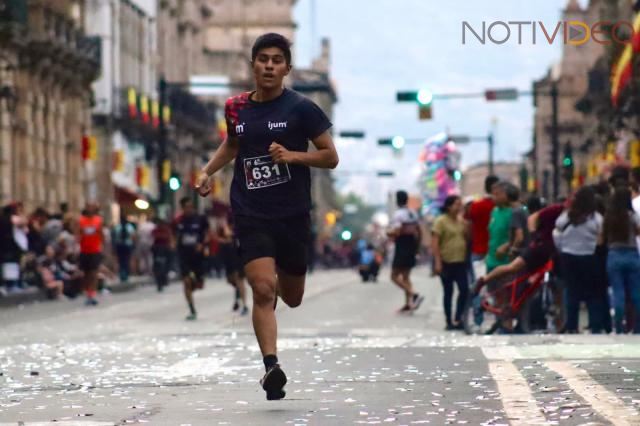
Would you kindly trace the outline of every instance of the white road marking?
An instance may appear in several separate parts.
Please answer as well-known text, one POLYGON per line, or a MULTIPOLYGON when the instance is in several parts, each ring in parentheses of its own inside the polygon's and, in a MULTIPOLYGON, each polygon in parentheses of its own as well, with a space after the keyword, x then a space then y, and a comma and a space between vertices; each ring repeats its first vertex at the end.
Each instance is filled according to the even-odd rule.
POLYGON ((634 341, 627 343, 615 343, 613 344, 604 342, 600 344, 586 343, 578 344, 556 343, 544 345, 496 346, 481 346, 484 356, 491 360, 547 359, 551 360, 564 359, 578 359, 583 360, 613 358, 618 359, 636 359, 640 358, 640 344, 634 341))
POLYGON ((504 361, 493 361, 489 363, 489 370, 497 385, 506 415, 506 416, 512 426, 544 425, 548 423, 541 410, 537 404, 525 379, 513 363, 504 361))
POLYGON ((639 413, 632 408, 627 406, 616 396, 611 392, 593 380, 585 370, 574 366, 568 362, 560 361, 551 361, 544 363, 548 368, 554 371, 564 378, 572 389, 589 404, 603 417, 616 426, 638 425, 640 421, 639 413))
POLYGON ((113 426, 116 424, 112 422, 84 421, 56 421, 54 422, 24 422, 4 423, 0 423, 0 426, 113 426))

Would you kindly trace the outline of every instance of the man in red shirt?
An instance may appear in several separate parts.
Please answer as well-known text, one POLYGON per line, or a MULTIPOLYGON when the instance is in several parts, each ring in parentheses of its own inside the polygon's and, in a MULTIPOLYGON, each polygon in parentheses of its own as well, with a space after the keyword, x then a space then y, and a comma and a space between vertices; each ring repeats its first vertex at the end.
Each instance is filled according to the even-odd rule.
POLYGON ((484 188, 487 195, 483 198, 472 203, 465 217, 471 224, 471 258, 472 262, 482 260, 488 252, 489 240, 489 233, 488 228, 492 211, 495 205, 491 195, 493 186, 500 180, 496 176, 490 175, 485 178, 484 188))
POLYGON ((98 281, 97 275, 102 261, 103 239, 103 218, 98 214, 99 210, 98 204, 89 202, 79 220, 78 227, 76 236, 80 246, 79 268, 84 272, 84 286, 87 298, 86 304, 92 306, 98 305, 96 297, 98 281))

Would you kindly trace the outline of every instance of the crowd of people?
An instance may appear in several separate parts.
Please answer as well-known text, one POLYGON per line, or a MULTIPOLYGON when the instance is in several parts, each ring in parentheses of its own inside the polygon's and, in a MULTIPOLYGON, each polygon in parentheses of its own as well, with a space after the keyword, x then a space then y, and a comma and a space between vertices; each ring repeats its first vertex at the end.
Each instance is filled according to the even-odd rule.
MULTIPOLYGON (((190 199, 184 198, 182 202, 182 212, 171 222, 157 218, 141 218, 135 220, 123 213, 111 227, 105 224, 95 203, 89 203, 82 212, 75 214, 62 204, 59 212, 51 213, 40 207, 27 216, 21 203, 13 202, 3 207, 0 217, 0 257, 2 284, 0 288, 0 297, 36 288, 45 293, 49 299, 72 298, 85 294, 87 305, 98 305, 97 292, 108 292, 110 283, 115 281, 128 282, 131 275, 154 277, 159 293, 168 285, 171 277, 185 271, 200 282, 205 275, 224 276, 235 288, 233 310, 245 315, 249 312, 245 302, 243 277, 234 254, 233 239, 230 223, 224 218, 209 218, 196 214, 190 199), (203 225, 195 231, 195 237, 190 237, 193 226, 193 222, 203 225)), ((193 306, 192 298, 187 294, 188 303, 193 306)), ((190 316, 195 316, 195 308, 190 316)))
POLYGON ((569 197, 547 205, 542 198, 534 196, 524 199, 516 186, 490 175, 485 181, 486 197, 465 204, 460 196, 454 195, 447 198, 442 207, 442 213, 431 226, 432 236, 433 272, 440 277, 444 290, 444 311, 448 330, 462 328, 461 315, 471 289, 476 289, 483 285, 512 279, 519 274, 532 273, 553 261, 555 280, 563 289, 561 302, 566 318, 562 333, 580 333, 579 315, 581 302, 586 304, 589 318, 587 328, 593 333, 612 332, 640 332, 640 321, 635 321, 640 309, 640 171, 619 167, 612 171, 609 181, 582 187, 569 197), (459 290, 455 313, 451 313, 454 283, 459 290), (484 263, 484 274, 476 280, 475 273, 479 261, 484 263))

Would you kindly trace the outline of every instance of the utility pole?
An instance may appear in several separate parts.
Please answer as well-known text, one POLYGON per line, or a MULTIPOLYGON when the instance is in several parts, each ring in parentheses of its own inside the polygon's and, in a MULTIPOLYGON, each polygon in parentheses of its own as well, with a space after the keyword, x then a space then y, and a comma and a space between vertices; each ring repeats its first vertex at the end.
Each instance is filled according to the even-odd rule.
POLYGON ((493 132, 490 132, 487 138, 489 154, 488 159, 488 169, 489 175, 493 175, 494 173, 494 139, 493 132))
POLYGON ((157 168, 158 198, 158 204, 163 206, 167 201, 167 185, 164 181, 164 172, 163 174, 164 163, 167 158, 167 123, 165 121, 164 111, 167 104, 167 84, 164 75, 161 75, 159 81, 158 89, 159 97, 159 110, 160 117, 158 129, 158 145, 157 168))
POLYGON ((552 114, 551 135, 552 151, 551 155, 552 159, 552 186, 553 186, 552 190, 553 200, 557 200, 559 196, 560 179, 559 158, 559 137, 558 114, 558 91, 557 82, 553 80, 550 93, 552 102, 552 114))

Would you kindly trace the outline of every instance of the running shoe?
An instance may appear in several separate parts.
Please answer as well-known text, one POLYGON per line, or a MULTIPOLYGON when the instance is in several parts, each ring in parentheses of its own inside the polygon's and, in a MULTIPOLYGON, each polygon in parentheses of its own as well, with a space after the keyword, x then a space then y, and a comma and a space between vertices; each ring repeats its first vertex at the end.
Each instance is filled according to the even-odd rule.
POLYGON ((240 307, 239 302, 236 300, 233 305, 232 307, 232 311, 234 312, 238 310, 240 307))
POLYGON ((86 306, 94 306, 98 305, 98 301, 94 298, 88 298, 85 303, 86 306))
POLYGON ((249 311, 247 307, 245 305, 241 310, 240 314, 241 316, 245 316, 249 314, 249 311))
POLYGON ((195 313, 191 313, 193 314, 189 314, 185 319, 185 320, 190 321, 195 321, 197 318, 197 314, 195 313))
POLYGON ((411 313, 413 309, 412 307, 408 305, 405 305, 396 312, 400 314, 411 313))
POLYGON ((413 310, 417 310, 420 306, 424 300, 424 296, 421 295, 417 293, 414 293, 412 299, 413 310))
POLYGON ((287 378, 285 374, 277 363, 268 370, 260 381, 262 387, 266 393, 267 400, 279 400, 284 398, 286 394, 283 388, 287 382, 287 378))

